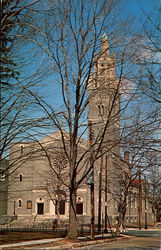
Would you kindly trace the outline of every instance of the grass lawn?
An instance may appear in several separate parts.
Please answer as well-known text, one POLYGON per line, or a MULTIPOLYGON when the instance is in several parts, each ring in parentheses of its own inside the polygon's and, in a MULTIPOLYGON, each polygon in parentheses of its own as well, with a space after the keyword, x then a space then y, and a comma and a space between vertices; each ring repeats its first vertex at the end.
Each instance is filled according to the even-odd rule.
POLYGON ((20 242, 28 240, 44 239, 60 237, 64 237, 65 235, 66 234, 56 233, 51 233, 35 232, 0 232, 0 244, 7 244, 11 243, 20 242))

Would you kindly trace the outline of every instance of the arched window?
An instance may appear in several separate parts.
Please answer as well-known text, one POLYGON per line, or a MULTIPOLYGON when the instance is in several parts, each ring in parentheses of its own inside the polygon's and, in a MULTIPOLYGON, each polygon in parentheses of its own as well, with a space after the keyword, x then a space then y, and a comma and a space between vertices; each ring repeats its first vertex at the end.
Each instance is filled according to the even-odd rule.
POLYGON ((76 211, 77 214, 83 214, 83 198, 80 196, 77 197, 76 211))
POLYGON ((44 200, 42 196, 39 196, 37 199, 37 214, 39 215, 43 215, 44 213, 44 200))
POLYGON ((19 177, 20 182, 22 182, 22 178, 23 178, 22 174, 20 174, 19 177))
POLYGON ((63 198, 61 201, 60 199, 59 206, 59 211, 60 215, 66 214, 65 213, 65 201, 63 198))
POLYGON ((58 201, 56 201, 55 208, 55 214, 57 214, 58 205, 59 205, 59 213, 60 215, 64 215, 65 213, 65 200, 63 199, 59 201, 59 204, 58 203, 58 201))
POLYGON ((18 208, 21 208, 22 206, 22 200, 20 198, 18 201, 18 208))

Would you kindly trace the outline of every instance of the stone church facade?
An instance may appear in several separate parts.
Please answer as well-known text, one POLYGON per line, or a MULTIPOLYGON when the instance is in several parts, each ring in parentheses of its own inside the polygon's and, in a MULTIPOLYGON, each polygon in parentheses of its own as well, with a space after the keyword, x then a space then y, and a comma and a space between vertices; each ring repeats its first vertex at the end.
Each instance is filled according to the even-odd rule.
MULTIPOLYGON (((10 166, 15 160, 18 161, 13 168, 11 166, 10 171, 13 173, 9 175, 8 198, 8 216, 16 215, 18 220, 27 219, 30 221, 37 220, 35 221, 51 220, 56 219, 59 213, 60 220, 68 219, 69 214, 69 195, 67 187, 58 181, 58 178, 54 171, 59 171, 59 164, 63 164, 63 168, 60 166, 62 178, 67 181, 69 170, 67 165, 67 161, 63 157, 61 142, 61 134, 57 132, 39 141, 39 143, 15 143, 11 148, 10 166), (46 155, 47 150, 48 151, 50 159, 46 155), (52 162, 52 169, 50 166, 50 161, 52 162), (59 205, 59 212, 58 209, 58 203, 59 205), (50 157, 52 153, 53 157, 50 157), (19 163, 20 167, 17 167, 19 163)), ((89 204, 90 198, 89 188, 86 184, 82 184, 77 192, 77 215, 90 216, 89 204)))
MULTIPOLYGON (((92 129, 92 139, 95 144, 95 153, 99 147, 99 143, 104 133, 101 149, 98 151, 102 154, 94 164, 94 179, 95 201, 95 215, 96 219, 95 224, 99 223, 99 216, 101 223, 104 223, 106 211, 111 224, 117 224, 118 208, 118 203, 120 188, 119 182, 121 173, 118 167, 120 158, 120 114, 119 116, 120 105, 119 80, 115 77, 115 54, 109 55, 109 46, 107 38, 105 34, 102 38, 102 42, 100 54, 96 56, 94 64, 94 73, 90 78, 88 90, 89 99, 88 114, 88 119, 92 129)), ((58 181, 54 179, 54 175, 50 167, 50 163, 40 144, 52 154, 53 152, 53 164, 57 165, 56 161, 62 157, 62 150, 60 133, 56 132, 37 143, 32 142, 22 143, 24 142, 12 144, 10 155, 10 166, 14 163, 15 159, 20 159, 13 168, 10 168, 8 191, 7 215, 11 216, 16 215, 19 222, 23 219, 40 221, 51 220, 55 219, 59 216, 61 220, 66 220, 69 215, 69 200, 68 191, 64 185, 60 187, 58 181)), ((84 183, 78 188, 77 195, 77 216, 85 219, 83 221, 90 222, 91 215, 90 192, 90 185, 84 183)), ((138 198, 137 200, 138 188, 134 185, 134 192, 136 196, 135 200, 128 204, 127 208, 126 221, 129 223, 138 223, 138 198)), ((147 206, 147 213, 149 214, 150 222, 152 222, 150 203, 147 206)), ((86 147, 89 142, 83 141, 81 147, 86 147)), ((64 158, 61 161, 63 167, 67 164, 64 158)), ((65 179, 66 172, 64 167, 63 173, 65 179)), ((56 167, 58 172, 59 166, 56 167)), ((142 220, 145 220, 143 215, 142 220)))

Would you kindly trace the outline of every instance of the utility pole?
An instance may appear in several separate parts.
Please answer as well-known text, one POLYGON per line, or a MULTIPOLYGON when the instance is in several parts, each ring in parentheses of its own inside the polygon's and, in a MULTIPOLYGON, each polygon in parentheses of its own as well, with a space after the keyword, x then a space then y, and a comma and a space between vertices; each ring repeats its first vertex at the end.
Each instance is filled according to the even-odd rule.
MULTIPOLYGON (((102 232, 101 231, 101 214, 102 200, 102 179, 103 165, 103 154, 101 157, 101 160, 100 170, 99 177, 99 197, 98 212, 98 233, 102 232)), ((101 154, 102 154, 102 150, 101 149, 101 154)))
POLYGON ((141 175, 141 169, 139 166, 139 230, 141 230, 141 220, 142 206, 142 190, 141 175))
POLYGON ((105 226, 104 233, 107 233, 108 232, 107 227, 107 155, 106 155, 105 170, 105 226))
POLYGON ((89 132, 90 142, 91 158, 90 157, 91 172, 92 176, 91 177, 90 187, 91 191, 91 239, 94 239, 95 235, 95 219, 94 202, 94 168, 93 151, 93 143, 92 128, 92 124, 90 121, 89 126, 89 132))

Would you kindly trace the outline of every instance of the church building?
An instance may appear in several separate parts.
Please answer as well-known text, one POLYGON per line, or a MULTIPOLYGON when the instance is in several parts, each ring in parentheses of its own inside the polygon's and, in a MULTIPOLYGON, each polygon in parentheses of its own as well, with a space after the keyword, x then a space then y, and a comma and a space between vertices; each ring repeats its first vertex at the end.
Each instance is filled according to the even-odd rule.
MULTIPOLYGON (((118 208, 120 193, 120 181, 121 171, 119 167, 121 159, 120 150, 120 83, 115 74, 115 67, 116 59, 114 54, 109 55, 109 44, 107 36, 104 34, 101 41, 101 50, 99 54, 95 56, 94 67, 94 71, 89 80, 88 93, 89 102, 88 109, 88 120, 92 134, 93 156, 96 160, 94 162, 94 170, 95 222, 97 225, 105 223, 105 214, 108 215, 108 221, 113 225, 117 224, 118 208)), ((13 143, 11 147, 10 158, 10 173, 8 179, 8 195, 7 214, 10 216, 16 215, 18 222, 26 221, 26 223, 51 221, 58 218, 60 221, 67 220, 69 216, 69 197, 67 187, 60 182, 58 176, 63 176, 64 180, 68 180, 68 162, 63 153, 60 132, 56 132, 51 135, 46 137, 38 142, 27 142, 13 143), (55 168, 50 168, 52 164, 55 168)), ((90 222, 91 217, 90 186, 87 179, 77 190, 77 216, 84 222, 90 222)), ((131 202, 127 210, 127 216, 130 216, 132 222, 138 222, 137 198, 135 202, 131 202)), ((81 149, 86 148, 91 143, 82 139, 81 149)), ((151 213, 149 204, 148 212, 151 213)), ((137 192, 135 187, 135 194, 137 192)))

